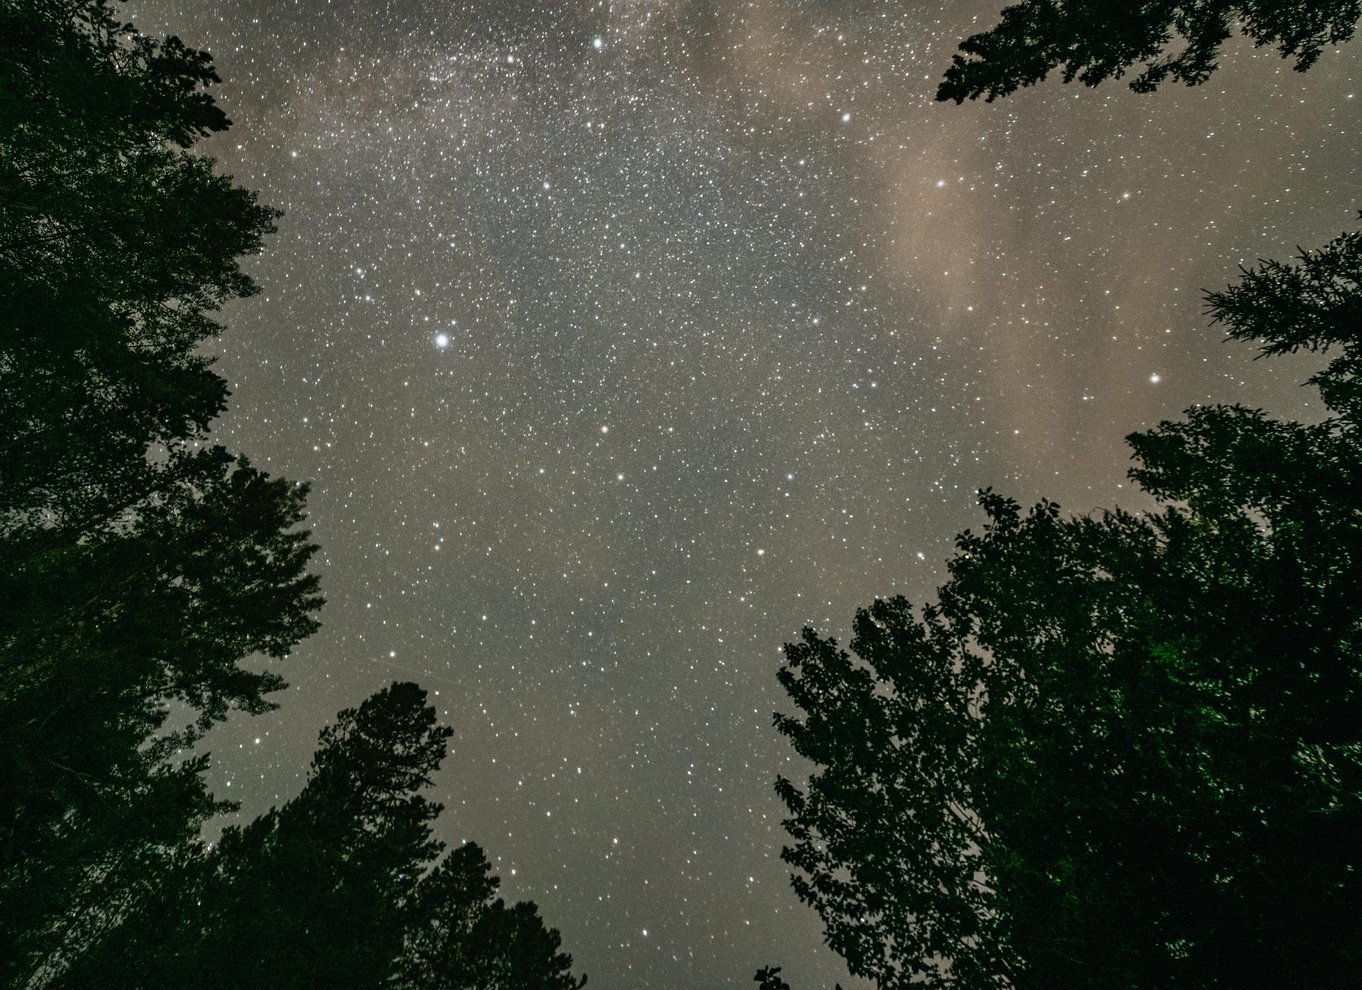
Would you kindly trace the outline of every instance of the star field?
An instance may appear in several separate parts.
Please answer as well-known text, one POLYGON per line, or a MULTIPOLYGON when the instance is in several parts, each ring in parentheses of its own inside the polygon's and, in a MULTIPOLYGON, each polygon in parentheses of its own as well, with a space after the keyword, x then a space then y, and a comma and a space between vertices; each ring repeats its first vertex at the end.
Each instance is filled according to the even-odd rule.
POLYGON ((1051 83, 988 106, 934 104, 935 84, 960 38, 995 22, 998 0, 927 4, 865 0, 416 1, 136 0, 132 21, 213 51, 233 129, 205 150, 284 215, 264 254, 247 262, 264 291, 227 312, 218 365, 235 393, 217 436, 276 473, 313 483, 309 502, 327 599, 322 629, 279 668, 291 683, 274 715, 234 721, 214 734, 214 786, 253 814, 299 789, 319 726, 392 678, 427 686, 456 734, 437 788, 446 840, 475 839, 488 850, 508 896, 534 899, 599 990, 749 986, 756 967, 775 963, 797 988, 852 984, 787 883, 774 776, 801 772, 771 728, 780 645, 806 624, 844 634, 855 607, 885 594, 931 595, 956 531, 979 523, 973 492, 990 484, 1025 501, 1052 496, 1072 511, 1143 503, 1126 487, 1124 435, 1199 402, 1236 401, 1311 416, 1291 362, 1259 363, 1206 328, 1200 290, 1231 282, 1238 266, 1321 242, 1352 226, 1359 189, 1359 54, 1343 47, 1302 77, 1272 53, 1233 43, 1208 86, 1138 97, 1116 82, 1092 91, 1051 83))

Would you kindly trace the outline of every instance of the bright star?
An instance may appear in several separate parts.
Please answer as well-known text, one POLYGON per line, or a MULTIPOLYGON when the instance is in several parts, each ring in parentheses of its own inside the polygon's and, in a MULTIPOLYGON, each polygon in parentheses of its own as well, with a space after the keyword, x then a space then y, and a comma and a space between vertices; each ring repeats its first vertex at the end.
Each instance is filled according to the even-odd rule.
POLYGON ((435 337, 435 343, 437 347, 444 348, 448 346, 450 342, 448 334, 442 332, 437 334, 435 337))

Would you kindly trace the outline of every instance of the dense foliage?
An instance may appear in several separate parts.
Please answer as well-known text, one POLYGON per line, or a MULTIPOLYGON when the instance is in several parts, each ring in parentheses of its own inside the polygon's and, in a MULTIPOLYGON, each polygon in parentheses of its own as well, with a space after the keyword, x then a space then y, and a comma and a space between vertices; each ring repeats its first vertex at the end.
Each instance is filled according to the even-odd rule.
POLYGON ((1259 341, 1264 353, 1330 349, 1334 359, 1313 380, 1332 416, 1319 424, 1288 423, 1239 406, 1202 407, 1129 439, 1137 461, 1131 477, 1163 504, 1156 513, 1066 518, 1049 502, 1024 513, 1014 501, 984 491, 985 528, 961 535, 938 601, 916 611, 900 597, 858 612, 850 654, 810 629, 788 651, 779 677, 800 714, 776 716, 777 727, 817 769, 805 786, 781 779, 796 892, 822 914, 829 942, 857 973, 894 988, 916 982, 959 987, 1350 986, 1362 962, 1362 631, 1362 444, 1359 398, 1362 237, 1350 233, 1293 266, 1268 262, 1210 301, 1234 339, 1259 341))
POLYGON ((439 725, 422 689, 400 682, 344 712, 322 734, 307 785, 297 797, 241 828, 229 828, 213 850, 184 859, 132 917, 89 951, 56 985, 161 990, 191 986, 208 990, 247 987, 393 987, 402 990, 577 990, 586 981, 574 979, 556 931, 545 928, 532 902, 508 906, 494 896, 497 883, 480 848, 470 843, 447 854, 430 830, 441 809, 421 794, 445 755, 450 730, 439 725))
POLYGON ((256 292, 238 259, 259 250, 277 215, 190 147, 229 124, 205 88, 218 80, 208 55, 171 38, 149 39, 121 21, 112 0, 0 0, 0 603, 0 985, 19 987, 400 987, 418 990, 476 985, 506 990, 577 990, 569 959, 532 904, 504 905, 480 850, 470 844, 442 859, 430 828, 440 808, 422 796, 449 737, 415 685, 394 685, 341 716, 323 735, 304 793, 207 849, 199 837, 204 822, 227 807, 204 787, 207 756, 192 747, 229 713, 260 714, 284 681, 262 658, 280 659, 317 628, 318 578, 307 570, 316 547, 305 527, 306 487, 271 477, 209 439, 209 422, 226 407, 227 389, 202 347, 220 331, 214 315, 224 303, 256 292))
POLYGON ((1062 79, 1094 86, 1110 78, 1120 78, 1134 66, 1140 66, 1130 88, 1149 93, 1167 80, 1192 85, 1203 83, 1216 68, 1219 51, 1236 26, 1258 46, 1275 46, 1284 58, 1294 59, 1296 69, 1303 72, 1317 61, 1325 46, 1352 39, 1362 7, 1358 0, 1319 0, 1307 3, 1276 0, 1151 0, 1138 3, 1113 3, 1108 0, 1023 0, 1003 10, 1001 20, 992 30, 965 38, 938 88, 937 99, 959 102, 983 96, 988 102, 1045 79, 1051 70, 1062 67, 1062 79))
POLYGON ((315 547, 302 528, 305 488, 272 478, 205 439, 209 420, 224 408, 227 390, 199 346, 219 330, 211 315, 226 301, 255 292, 237 257, 258 250, 276 215, 187 148, 228 123, 203 87, 217 80, 207 56, 174 39, 150 40, 119 21, 109 2, 0 2, 0 601, 0 910, 0 976, 12 979, 57 967, 112 918, 148 876, 218 808, 202 786, 203 759, 182 761, 176 755, 229 710, 264 711, 280 677, 241 664, 255 654, 280 657, 316 628, 317 578, 306 571, 315 547), (191 724, 177 730, 165 720, 174 704, 191 724))

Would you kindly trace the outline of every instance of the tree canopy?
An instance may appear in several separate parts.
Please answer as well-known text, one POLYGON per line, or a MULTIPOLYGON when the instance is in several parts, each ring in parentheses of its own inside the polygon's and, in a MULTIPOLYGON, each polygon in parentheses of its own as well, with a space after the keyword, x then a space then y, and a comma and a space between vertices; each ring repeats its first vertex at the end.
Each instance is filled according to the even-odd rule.
POLYGON ((26 988, 401 987, 405 990, 580 990, 556 931, 545 927, 533 903, 503 903, 483 852, 472 843, 446 855, 431 827, 441 808, 424 795, 451 736, 415 684, 394 684, 341 715, 322 733, 307 783, 299 796, 206 846, 199 834, 208 819, 232 807, 208 794, 203 778, 209 756, 192 748, 232 711, 258 715, 284 682, 272 668, 246 660, 280 659, 317 628, 318 578, 307 570, 316 548, 305 525, 306 487, 273 477, 209 439, 209 422, 224 408, 228 390, 200 348, 218 332, 218 307, 257 291, 238 260, 260 248, 277 215, 191 147, 229 124, 206 88, 219 81, 208 55, 171 38, 151 39, 117 18, 112 0, 0 1, 0 602, 0 959, 0 984, 26 988))
POLYGON ((280 675, 242 663, 253 656, 280 657, 317 628, 318 579, 307 571, 315 546, 304 526, 306 487, 266 475, 241 457, 208 442, 208 423, 223 409, 228 391, 200 347, 220 329, 213 316, 223 303, 255 292, 238 259, 258 250, 276 215, 190 146, 229 124, 206 88, 218 80, 209 58, 174 38, 153 39, 120 21, 110 0, 0 2, 0 601, 0 845, 0 979, 51 972, 98 932, 220 806, 202 786, 203 759, 183 759, 185 749, 230 711, 261 712, 280 675), (186 724, 167 724, 172 708, 186 724))
POLYGON ((1305 71, 1317 61, 1326 46, 1352 39, 1362 8, 1360 0, 1319 0, 1307 3, 1272 0, 1151 0, 1138 3, 1112 3, 1107 0, 1023 0, 1004 9, 999 23, 989 31, 966 37, 938 89, 937 100, 997 99, 1045 79, 1052 70, 1061 69, 1063 80, 1094 86, 1110 78, 1121 78, 1135 66, 1131 89, 1149 93, 1167 80, 1192 85, 1203 83, 1216 68, 1220 50, 1236 26, 1258 46, 1275 46, 1284 58, 1293 58, 1296 70, 1305 71))
POLYGON ((857 613, 849 653, 809 628, 788 650, 779 677, 798 713, 776 715, 776 726, 816 768, 804 786, 780 779, 795 892, 822 915, 829 943, 856 973, 889 987, 1136 987, 1349 986, 1362 959, 1362 663, 1357 590, 1362 584, 1362 456, 1358 396, 1362 238, 1350 233, 1293 264, 1264 263, 1210 302, 1234 339, 1257 341, 1266 355, 1299 349, 1329 351, 1333 359, 1313 380, 1332 415, 1320 424, 1281 421, 1239 406, 1204 406, 1129 439, 1136 461, 1131 477, 1163 505, 1158 512, 1065 517, 1052 502, 1029 510, 989 490, 979 498, 988 520, 981 532, 960 534, 939 599, 918 610, 899 597, 857 613))
POLYGON ((183 858, 165 877, 167 881, 62 975, 56 986, 168 990, 189 986, 207 990, 262 986, 288 988, 389 987, 412 990, 579 990, 586 981, 574 977, 557 931, 545 927, 533 903, 507 904, 494 897, 498 884, 481 849, 471 842, 449 852, 433 837, 432 824, 442 809, 423 794, 445 755, 451 730, 438 724, 425 692, 412 683, 397 683, 343 712, 322 733, 306 787, 297 797, 242 827, 230 827, 213 849, 183 858))
POLYGON ((259 250, 277 215, 190 148, 197 139, 229 126, 206 87, 219 81, 208 56, 173 37, 158 41, 121 22, 109 0, 35 0, 0 4, 0 370, 0 426, 6 469, 0 473, 0 512, 9 522, 48 525, 100 509, 117 513, 128 477, 141 473, 148 446, 175 448, 198 435, 224 407, 228 390, 197 348, 220 330, 212 315, 225 302, 257 291, 237 259, 259 250))

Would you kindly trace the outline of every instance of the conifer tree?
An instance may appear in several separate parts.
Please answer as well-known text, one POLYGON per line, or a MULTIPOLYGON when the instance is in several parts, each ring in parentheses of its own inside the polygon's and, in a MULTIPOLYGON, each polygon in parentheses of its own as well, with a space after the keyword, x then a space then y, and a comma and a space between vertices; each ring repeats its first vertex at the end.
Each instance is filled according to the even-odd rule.
POLYGON ((203 759, 183 760, 185 749, 231 710, 264 711, 279 675, 248 670, 240 662, 256 654, 279 658, 316 627, 317 581, 305 571, 315 549, 302 527, 306 488, 275 480, 205 439, 209 420, 223 409, 227 391, 199 347, 219 330, 213 314, 224 302, 256 291, 237 259, 258 250, 276 215, 190 147, 229 123, 205 88, 218 80, 208 56, 172 38, 153 40, 120 21, 110 0, 0 0, 0 602, 0 889, 0 982, 42 981, 60 970, 125 909, 219 807, 202 786, 203 759), (184 726, 166 724, 172 706, 187 714, 184 726))

